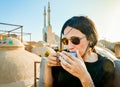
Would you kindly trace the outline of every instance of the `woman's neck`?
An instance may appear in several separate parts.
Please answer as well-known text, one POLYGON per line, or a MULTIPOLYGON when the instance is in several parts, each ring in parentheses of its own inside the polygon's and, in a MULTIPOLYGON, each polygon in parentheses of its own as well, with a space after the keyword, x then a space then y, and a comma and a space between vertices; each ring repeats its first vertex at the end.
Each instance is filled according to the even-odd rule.
POLYGON ((83 58, 84 61, 87 62, 96 62, 98 59, 98 55, 94 52, 88 51, 84 57, 83 58))

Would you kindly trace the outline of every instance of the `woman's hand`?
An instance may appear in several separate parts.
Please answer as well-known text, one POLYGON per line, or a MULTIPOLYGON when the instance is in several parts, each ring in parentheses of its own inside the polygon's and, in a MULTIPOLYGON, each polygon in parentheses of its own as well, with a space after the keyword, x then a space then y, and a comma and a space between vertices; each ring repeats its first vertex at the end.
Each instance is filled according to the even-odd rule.
POLYGON ((79 54, 80 53, 76 52, 77 53, 77 57, 73 56, 68 53, 63 51, 63 52, 60 53, 61 57, 61 66, 67 71, 73 75, 80 78, 80 77, 84 75, 82 74, 87 72, 87 70, 83 60, 79 54))
POLYGON ((58 56, 57 53, 52 53, 47 57, 49 58, 46 58, 45 68, 44 75, 44 79, 45 87, 53 87, 53 82, 52 69, 53 66, 59 66, 60 64, 58 60, 58 56))
POLYGON ((92 84, 93 85, 89 87, 94 87, 93 82, 89 73, 87 70, 87 69, 83 60, 78 51, 76 51, 77 55, 77 57, 75 57, 66 52, 65 53, 64 51, 60 53, 61 57, 61 62, 60 62, 62 67, 67 71, 73 75, 74 76, 80 79, 81 83, 82 83, 83 87, 87 87, 92 84))
POLYGON ((60 66, 60 61, 58 59, 58 54, 57 53, 53 53, 49 55, 46 62, 47 66, 51 67, 54 66, 60 66))

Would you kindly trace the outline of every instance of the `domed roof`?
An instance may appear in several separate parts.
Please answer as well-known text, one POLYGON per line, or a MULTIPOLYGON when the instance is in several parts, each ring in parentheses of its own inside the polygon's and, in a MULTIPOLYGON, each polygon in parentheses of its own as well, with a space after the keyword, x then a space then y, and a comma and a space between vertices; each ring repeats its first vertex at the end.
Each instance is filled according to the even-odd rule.
POLYGON ((32 53, 34 53, 41 56, 41 57, 45 57, 45 53, 47 52, 51 53, 55 53, 55 52, 52 48, 48 47, 36 47, 32 48, 32 53))
POLYGON ((14 49, 15 48, 24 48, 23 42, 22 44, 21 41, 15 38, 10 37, 6 37, 8 38, 4 38, 1 42, 0 40, 0 48, 8 48, 6 49, 10 48, 14 49))
POLYGON ((112 51, 107 48, 96 46, 95 48, 97 53, 102 55, 108 58, 110 58, 114 60, 116 59, 115 55, 112 51))
MULTIPOLYGON (((15 49, 15 50, 12 50, 12 49, 7 49, 7 46, 8 48, 11 47, 12 48, 12 46, 15 47, 17 46, 18 47, 24 46, 21 43, 15 43, 15 41, 18 41, 12 38, 10 40, 12 39, 13 42, 9 42, 9 40, 5 40, 6 41, 6 45, 4 44, 3 45, 2 44, 0 45, 2 48, 0 48, 0 87, 26 87, 26 85, 29 85, 34 83, 34 63, 35 61, 40 61, 40 57, 23 49, 15 49), (7 43, 10 43, 10 44, 7 44, 7 43), (5 47, 6 49, 3 48, 5 47), (12 45, 10 45, 12 43, 12 45), (3 46, 5 46, 3 47, 3 46), (15 41, 14 40, 15 40, 15 41), (21 86, 20 86, 21 85, 21 86)), ((39 67, 37 69, 40 68, 39 67)))

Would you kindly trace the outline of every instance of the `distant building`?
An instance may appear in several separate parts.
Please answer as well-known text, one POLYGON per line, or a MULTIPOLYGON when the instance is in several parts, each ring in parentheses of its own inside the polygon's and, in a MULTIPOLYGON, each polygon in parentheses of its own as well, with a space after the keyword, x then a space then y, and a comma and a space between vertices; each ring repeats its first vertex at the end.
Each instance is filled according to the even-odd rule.
MULTIPOLYGON (((46 7, 44 7, 44 25, 42 33, 43 31, 43 41, 44 41, 50 44, 50 45, 57 44, 58 46, 58 43, 59 39, 56 40, 55 36, 56 38, 56 36, 52 31, 52 26, 50 22, 50 13, 51 11, 50 6, 50 2, 48 2, 48 25, 46 27, 46 7)), ((58 35, 57 37, 59 38, 58 35)))

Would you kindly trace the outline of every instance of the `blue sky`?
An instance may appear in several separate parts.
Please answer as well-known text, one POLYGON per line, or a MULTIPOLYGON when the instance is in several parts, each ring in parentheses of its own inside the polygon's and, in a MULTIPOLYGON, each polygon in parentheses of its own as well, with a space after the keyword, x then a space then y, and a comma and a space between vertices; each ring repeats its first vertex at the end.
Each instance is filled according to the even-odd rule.
MULTIPOLYGON (((83 15, 87 16, 92 19, 95 23, 99 34, 99 39, 104 39, 112 41, 120 41, 120 0, 0 0, 0 22, 14 24, 22 25, 25 33, 32 33, 32 40, 38 41, 42 40, 43 19, 43 17, 44 5, 47 9, 48 2, 50 2, 51 8, 51 19, 52 31, 58 35, 60 35, 60 31, 64 22, 69 18, 75 15, 83 15)), ((0 30, 14 29, 14 27, 0 25, 0 30)), ((24 36, 25 41, 26 40, 30 40, 28 36, 24 36)))

